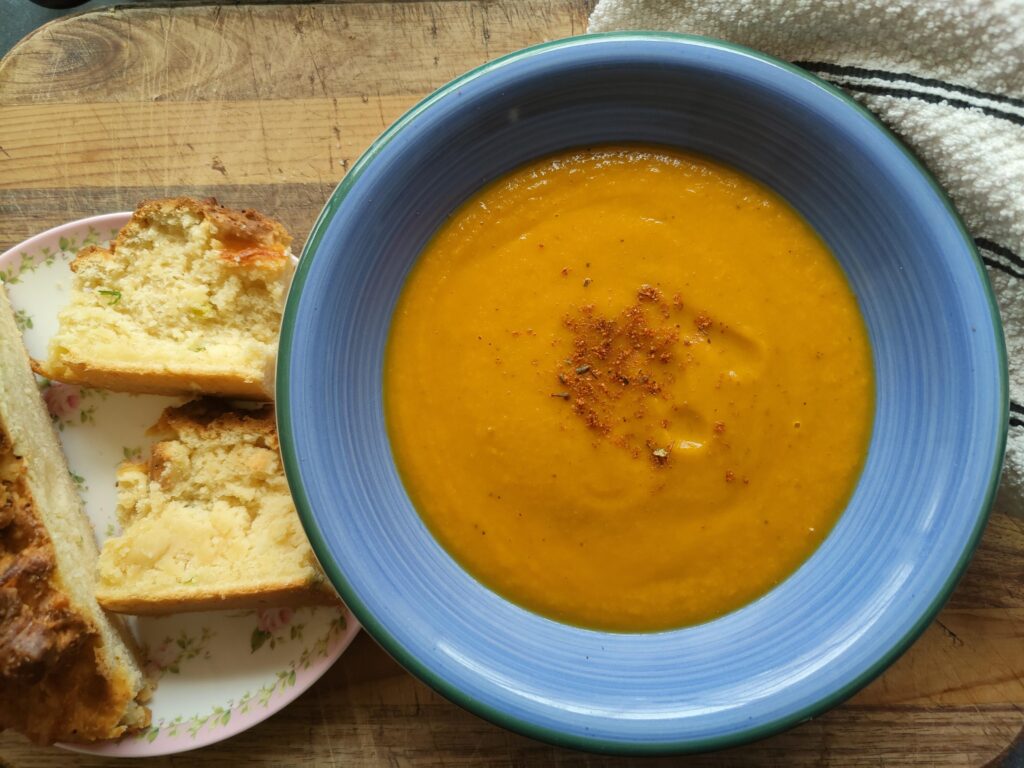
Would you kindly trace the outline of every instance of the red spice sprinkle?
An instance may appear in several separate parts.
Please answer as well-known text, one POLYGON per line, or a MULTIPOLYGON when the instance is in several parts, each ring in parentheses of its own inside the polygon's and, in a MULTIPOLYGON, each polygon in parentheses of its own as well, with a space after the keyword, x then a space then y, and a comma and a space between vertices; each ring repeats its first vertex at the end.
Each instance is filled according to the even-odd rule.
POLYGON ((661 302, 661 291, 655 287, 648 284, 643 284, 637 292, 637 298, 642 301, 661 302))
POLYGON ((706 335, 707 331, 713 324, 712 319, 704 313, 700 313, 695 319, 695 324, 699 332, 706 335))
POLYGON ((563 277, 568 275, 570 271, 569 267, 563 267, 561 271, 561 274, 563 277))
POLYGON ((725 423, 721 421, 716 421, 713 427, 713 431, 717 434, 722 434, 725 430, 725 423))
POLYGON ((725 473, 725 482, 729 483, 733 482, 735 478, 734 472, 728 469, 725 473))
MULTIPOLYGON (((645 284, 637 293, 637 303, 627 307, 616 317, 605 317, 598 312, 593 304, 587 304, 563 318, 563 324, 571 333, 570 345, 571 355, 560 362, 555 372, 559 382, 570 394, 574 413, 592 429, 632 453, 638 442, 645 444, 648 452, 659 465, 668 459, 670 451, 634 433, 628 422, 632 420, 642 423, 647 416, 645 401, 651 398, 668 399, 661 382, 674 380, 672 371, 661 368, 672 360, 673 350, 679 339, 679 331, 671 325, 660 325, 661 291, 645 284)), ((642 429, 657 429, 657 420, 643 425, 642 429)))

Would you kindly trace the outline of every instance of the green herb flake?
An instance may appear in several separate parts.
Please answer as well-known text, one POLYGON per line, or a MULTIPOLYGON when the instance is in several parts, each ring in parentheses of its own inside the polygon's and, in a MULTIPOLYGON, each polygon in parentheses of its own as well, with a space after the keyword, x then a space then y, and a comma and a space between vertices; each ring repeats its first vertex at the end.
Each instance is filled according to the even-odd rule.
POLYGON ((33 318, 24 310, 17 310, 15 313, 15 321, 18 328, 23 331, 27 329, 33 329, 33 318))
POLYGON ((110 298, 108 305, 112 306, 120 302, 122 295, 120 291, 109 289, 98 289, 97 292, 101 295, 106 296, 110 298))

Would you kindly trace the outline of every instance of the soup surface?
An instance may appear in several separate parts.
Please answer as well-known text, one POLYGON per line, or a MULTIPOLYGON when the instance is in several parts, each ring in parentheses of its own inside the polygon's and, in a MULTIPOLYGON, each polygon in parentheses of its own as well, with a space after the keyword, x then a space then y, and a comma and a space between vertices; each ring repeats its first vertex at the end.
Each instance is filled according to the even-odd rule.
POLYGON ((699 156, 661 148, 624 146, 573 151, 534 162, 482 189, 453 214, 431 240, 410 275, 396 309, 386 358, 385 404, 392 449, 407 490, 430 529, 456 560, 488 587, 526 608, 567 623, 620 631, 651 631, 702 622, 751 602, 791 574, 822 541, 847 503, 865 458, 873 411, 873 376, 866 330, 841 268, 814 231, 778 195, 736 171, 699 156))

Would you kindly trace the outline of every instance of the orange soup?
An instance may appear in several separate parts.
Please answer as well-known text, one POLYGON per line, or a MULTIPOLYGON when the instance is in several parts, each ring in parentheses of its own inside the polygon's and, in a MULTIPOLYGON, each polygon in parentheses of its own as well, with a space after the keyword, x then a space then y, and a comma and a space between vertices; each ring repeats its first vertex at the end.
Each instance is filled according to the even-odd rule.
POLYGON ((661 148, 624 146, 571 151, 529 164, 481 190, 451 216, 428 244, 404 287, 393 321, 385 370, 386 415, 395 460, 416 508, 447 551, 486 586, 530 610, 567 623, 615 631, 651 631, 703 622, 742 606, 779 584, 813 552, 842 513, 865 459, 873 411, 873 375, 866 329, 840 266, 810 226, 779 197, 753 179, 703 157, 661 148))

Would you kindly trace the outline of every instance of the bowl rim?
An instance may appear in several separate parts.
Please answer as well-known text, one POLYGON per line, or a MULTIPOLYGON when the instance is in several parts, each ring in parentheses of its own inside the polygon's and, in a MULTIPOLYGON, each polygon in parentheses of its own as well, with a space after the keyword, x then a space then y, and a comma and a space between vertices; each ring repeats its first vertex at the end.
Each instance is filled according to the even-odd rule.
POLYGON ((974 526, 946 582, 915 624, 865 671, 845 685, 795 711, 731 734, 694 739, 633 742, 581 736, 549 728, 510 714, 468 694, 435 673, 398 642, 372 614, 342 573, 316 523, 309 500, 299 481, 299 463, 294 448, 294 433, 288 407, 276 409, 282 459, 298 513, 318 559, 351 611, 375 641, 403 667, 453 703, 501 727, 551 744, 591 752, 628 756, 684 754, 727 749, 772 736, 819 715, 836 706, 870 683, 904 653, 932 622, 956 586, 971 559, 989 519, 1001 475, 1009 426, 1008 363, 1004 332, 995 296, 973 239, 945 191, 920 160, 875 115, 843 91, 798 66, 746 46, 704 36, 645 30, 581 34, 537 44, 489 61, 457 77, 416 103, 372 142, 335 188, 311 229, 290 288, 282 320, 277 370, 276 400, 286 406, 292 397, 288 375, 299 300, 315 253, 341 203, 376 156, 420 113, 468 82, 511 63, 550 51, 609 42, 669 42, 728 50, 783 69, 802 78, 867 118, 884 138, 901 151, 932 188, 956 226, 973 261, 989 307, 998 356, 1001 424, 985 495, 974 526))

